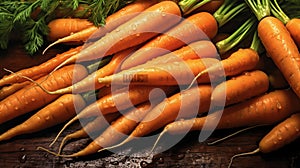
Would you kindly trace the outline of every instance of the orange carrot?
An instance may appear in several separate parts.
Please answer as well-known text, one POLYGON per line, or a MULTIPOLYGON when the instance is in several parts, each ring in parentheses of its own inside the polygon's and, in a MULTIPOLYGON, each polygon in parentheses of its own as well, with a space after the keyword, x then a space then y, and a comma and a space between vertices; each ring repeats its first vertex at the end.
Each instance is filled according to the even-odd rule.
POLYGON ((95 90, 99 89, 105 85, 98 83, 98 78, 104 77, 112 74, 119 69, 119 67, 124 58, 134 51, 135 47, 133 47, 119 52, 115 54, 109 63, 103 67, 91 74, 86 77, 82 80, 68 87, 53 91, 47 92, 50 94, 57 94, 76 93, 80 93, 91 90, 95 90))
POLYGON ((189 17, 176 26, 169 30, 163 34, 156 37, 148 42, 144 45, 137 51, 126 59, 123 63, 121 67, 122 70, 138 65, 158 56, 169 52, 195 41, 212 39, 216 35, 218 28, 217 23, 214 17, 210 14, 206 12, 200 12, 189 17))
POLYGON ((81 129, 64 137, 62 141, 61 142, 58 153, 59 155, 61 152, 62 148, 68 140, 74 139, 83 138, 90 136, 95 135, 93 134, 98 134, 100 131, 101 130, 105 128, 118 117, 121 115, 117 113, 113 113, 111 114, 105 115, 104 117, 102 116, 97 117, 97 118, 92 121, 91 121, 81 129))
POLYGON ((294 18, 290 20, 286 25, 287 30, 288 30, 296 44, 297 44, 298 47, 300 47, 300 31, 299 33, 300 27, 300 19, 298 18, 294 18))
MULTIPOLYGON (((0 102, 0 112, 1 114, 0 119, 0 123, 3 123, 14 118, 42 107, 59 97, 59 95, 50 95, 45 92, 39 87, 35 85, 30 85, 13 94, 8 97, 0 102)), ((40 83, 42 82, 41 86, 49 90, 55 89, 54 90, 68 86, 75 82, 80 80, 88 74, 85 67, 81 65, 72 65, 64 67, 49 77, 45 76, 37 80, 36 82, 40 83)))
MULTIPOLYGON (((279 5, 278 0, 273 0, 275 1, 270 2, 271 10, 272 14, 281 21, 282 21, 288 31, 293 39, 297 46, 300 47, 300 37, 299 33, 300 23, 300 19, 294 16, 292 16, 292 18, 289 16, 283 11, 281 6, 279 5)), ((288 8, 294 5, 293 3, 283 6, 285 9, 287 11, 291 10, 288 8)))
POLYGON ((35 77, 40 77, 41 73, 45 75, 52 71, 55 67, 64 61, 71 56, 75 54, 79 53, 82 47, 80 46, 75 48, 74 48, 67 51, 61 54, 57 54, 56 57, 53 58, 41 64, 30 68, 24 69, 21 70, 15 73, 5 76, 1 79, 0 80, 0 87, 8 84, 19 83, 26 81, 26 79, 24 78, 19 77, 21 76, 25 76, 35 80, 35 79, 39 79, 35 77))
POLYGON ((263 18, 259 23, 258 28, 258 34, 268 54, 272 59, 296 94, 300 97, 300 55, 297 47, 295 43, 283 23, 278 19, 274 17, 271 16, 263 18))
POLYGON ((48 40, 53 41, 57 40, 58 39, 67 36, 71 34, 85 29, 92 26, 94 24, 86 19, 72 18, 57 18, 59 19, 55 19, 49 22, 48 26, 50 31, 48 35, 48 40))
POLYGON ((253 70, 255 68, 259 61, 259 57, 258 53, 254 50, 250 48, 241 48, 234 52, 227 58, 221 61, 217 64, 208 68, 201 72, 195 77, 194 81, 203 75, 210 74, 210 76, 211 80, 215 80, 215 78, 219 78, 219 77, 224 75, 225 72, 225 76, 234 76, 242 73, 245 71, 253 70))
POLYGON ((99 39, 100 38, 118 26, 124 23, 135 16, 136 15, 140 12, 144 11, 145 9, 158 2, 157 0, 137 0, 125 6, 121 9, 110 15, 105 19, 105 26, 98 27, 94 25, 82 30, 75 33, 73 33, 67 36, 62 36, 62 38, 57 39, 54 43, 50 44, 44 51, 44 52, 49 48, 54 45, 61 43, 76 42, 85 42, 90 38, 91 41, 95 38, 99 39))
POLYGON ((259 146, 259 150, 264 153, 268 153, 277 150, 285 145, 290 143, 296 139, 300 137, 300 113, 293 114, 293 115, 280 123, 276 126, 260 141, 259 146))
MULTIPOLYGON (((163 85, 179 85, 187 85, 191 83, 191 82, 197 74, 205 70, 209 66, 216 64, 221 61, 214 58, 205 58, 201 59, 196 59, 176 62, 172 62, 164 64, 154 65, 137 68, 127 69, 129 70, 124 70, 118 73, 98 79, 98 82, 103 84, 122 85, 131 83, 137 85, 163 85)), ((200 78, 198 78, 198 82, 205 83, 211 82, 208 75, 205 75, 200 78)))
POLYGON ((151 133, 178 119, 194 117, 198 114, 208 111, 210 106, 210 100, 212 89, 210 85, 200 85, 187 90, 185 90, 179 93, 173 95, 167 98, 163 101, 157 105, 150 111, 147 114, 143 119, 125 140, 118 144, 105 149, 112 149, 120 146, 132 140, 136 137, 141 137, 151 133))
POLYGON ((171 134, 178 134, 183 132, 203 129, 208 130, 214 129, 215 124, 217 123, 216 129, 224 129, 257 125, 268 124, 273 124, 282 120, 292 114, 300 110, 300 106, 296 106, 300 104, 300 100, 294 92, 290 90, 276 90, 264 95, 258 97, 252 98, 246 101, 228 107, 223 110, 225 111, 218 111, 211 114, 207 116, 188 120, 178 121, 171 123, 164 128, 163 134, 167 132, 171 134), (219 117, 221 119, 218 121, 219 117))
POLYGON ((71 124, 75 121, 79 119, 86 118, 94 116, 104 115, 117 112, 119 111, 125 110, 134 106, 135 105, 148 101, 149 99, 153 100, 162 98, 163 96, 161 92, 156 92, 155 89, 161 89, 167 95, 171 94, 171 93, 177 89, 176 87, 165 87, 157 88, 152 86, 146 87, 148 86, 135 86, 133 87, 127 88, 127 87, 114 91, 114 89, 112 93, 105 96, 90 104, 86 107, 77 115, 73 118, 67 123, 64 126, 60 131, 56 137, 54 141, 58 140, 57 139, 64 130, 65 129, 71 124))
POLYGON ((292 142, 298 138, 300 137, 300 114, 299 112, 295 114, 293 114, 288 118, 281 122, 277 125, 265 136, 262 139, 259 143, 259 147, 253 151, 239 154, 233 156, 229 164, 229 168, 232 165, 233 159, 240 156, 244 156, 259 153, 257 152, 268 153, 275 151, 292 142))
POLYGON ((103 78, 98 79, 99 83, 108 84, 128 84, 130 81, 132 84, 149 85, 159 85, 164 81, 164 85, 191 84, 191 85, 197 80, 198 83, 204 83, 217 80, 226 76, 234 76, 239 74, 245 71, 251 70, 256 67, 259 60, 259 56, 257 52, 249 47, 245 49, 240 49, 232 54, 231 56, 224 60, 220 61, 213 58, 207 58, 191 60, 152 66, 139 68, 134 68, 122 71, 116 74, 111 75, 103 78), (193 80, 190 79, 192 76, 193 80))
POLYGON ((63 95, 53 102, 41 109, 28 119, 19 125, 16 126, 10 129, 4 133, 0 135, 0 141, 11 139, 13 137, 18 136, 16 135, 27 134, 37 132, 56 125, 66 121, 72 117, 76 115, 76 110, 81 110, 86 104, 81 95, 65 94, 67 95, 63 95), (76 109, 74 105, 74 104, 76 104, 76 109))
POLYGON ((194 42, 170 53, 165 54, 152 59, 142 64, 133 67, 131 67, 135 69, 137 68, 149 66, 169 63, 174 62, 182 61, 191 59, 208 58, 218 58, 218 53, 216 48, 214 44, 210 41, 203 40, 201 41, 194 42))
MULTIPOLYGON (((135 107, 137 108, 130 109, 122 116, 112 123, 112 125, 107 128, 103 133, 87 146, 83 149, 80 151, 70 155, 59 155, 49 151, 46 148, 46 152, 47 151, 55 155, 63 157, 75 157, 84 156, 95 153, 99 150, 103 148, 114 144, 118 142, 125 137, 125 135, 130 133, 142 119, 151 108, 151 103, 147 102, 135 107)), ((45 150, 45 149, 40 147, 39 149, 41 149, 45 150)))
POLYGON ((230 79, 223 82, 215 87, 211 98, 214 103, 214 105, 219 105, 223 106, 225 102, 225 105, 233 104, 250 98, 256 96, 260 95, 266 92, 269 88, 269 83, 268 76, 262 71, 257 70, 255 71, 246 72, 238 76, 233 77, 230 79))
POLYGON ((92 60, 116 53, 120 51, 140 44, 175 25, 181 20, 181 13, 180 9, 176 3, 171 1, 162 1, 162 2, 155 4, 128 21, 122 24, 92 44, 87 47, 79 53, 71 57, 56 67, 54 71, 65 65, 69 63, 73 63, 76 61, 87 61, 92 60))
POLYGON ((10 95, 21 89, 30 84, 30 82, 28 81, 24 81, 26 82, 11 84, 13 85, 6 86, 0 89, 0 101, 4 99, 10 95))

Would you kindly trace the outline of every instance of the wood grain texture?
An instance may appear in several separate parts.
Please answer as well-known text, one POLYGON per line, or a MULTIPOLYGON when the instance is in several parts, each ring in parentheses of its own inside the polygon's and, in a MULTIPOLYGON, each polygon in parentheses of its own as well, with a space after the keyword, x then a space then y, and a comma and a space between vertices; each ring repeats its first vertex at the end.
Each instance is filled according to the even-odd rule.
MULTIPOLYGON (((83 157, 71 159, 69 158, 59 158, 45 152, 36 150, 38 146, 48 147, 48 146, 62 126, 63 125, 59 125, 40 132, 28 135, 19 136, 8 141, 0 142, 0 168, 21 167, 32 168, 39 167, 48 168, 59 167, 63 167, 67 168, 72 167, 77 168, 82 167, 86 168, 95 167, 131 167, 136 166, 153 168, 156 167, 189 167, 212 168, 223 168, 227 167, 231 156, 238 153, 250 151, 256 148, 259 141, 272 127, 271 126, 261 127, 245 132, 213 146, 209 146, 205 143, 198 142, 199 132, 193 132, 188 134, 176 145, 167 151, 157 154, 151 158, 138 157, 138 153, 132 157, 128 157, 117 153, 105 152, 83 157)), ((267 168, 296 168, 300 167, 300 140, 298 140, 277 151, 269 154, 258 154, 251 156, 236 158, 232 166, 238 168, 250 168, 254 167, 267 168)), ((1 51, 0 62, 1 69, 4 67, 14 70, 16 70, 38 64, 52 57, 55 53, 63 51, 65 48, 58 46, 48 51, 46 55, 36 55, 31 57, 25 54, 20 45, 15 45, 7 51, 1 51)), ((72 141, 65 146, 63 152, 67 154, 77 151, 84 147, 90 140, 89 138, 72 141)), ((0 133, 28 118, 31 115, 29 114, 0 125, 0 133)), ((213 141, 237 130, 221 130, 213 133, 207 141, 213 141)), ((51 149, 56 151, 63 136, 80 128, 80 124, 76 123, 64 132, 62 136, 59 140, 51 149)), ((167 143, 167 137, 160 144, 167 143)), ((1 76, 6 73, 1 70, 1 76)))

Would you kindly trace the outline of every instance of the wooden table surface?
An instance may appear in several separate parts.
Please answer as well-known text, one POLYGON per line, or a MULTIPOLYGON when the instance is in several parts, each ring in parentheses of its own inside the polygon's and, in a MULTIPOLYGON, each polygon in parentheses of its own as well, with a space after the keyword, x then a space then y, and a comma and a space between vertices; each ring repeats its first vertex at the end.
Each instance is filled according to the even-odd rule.
MULTIPOLYGON (((273 126, 259 127, 243 133, 215 145, 209 146, 205 143, 198 141, 199 132, 193 132, 188 134, 176 145, 167 151, 154 155, 152 158, 138 157, 138 154, 128 157, 120 154, 107 152, 99 153, 85 157, 75 158, 62 158, 56 157, 43 151, 35 150, 39 146, 47 147, 63 125, 59 125, 37 133, 26 135, 22 135, 5 142, 0 142, 0 168, 21 167, 41 167, 45 168, 58 167, 83 167, 87 168, 92 167, 132 167, 136 166, 143 167, 189 167, 212 168, 227 167, 231 156, 238 153, 250 151, 255 149, 259 141, 273 126)), ((237 158, 234 161, 232 167, 243 168, 250 168, 254 167, 267 168, 300 168, 300 140, 298 140, 277 151, 269 154, 259 154, 237 158)), ((38 54, 31 57, 25 54, 20 45, 13 45, 9 50, 0 52, 0 77, 6 73, 2 70, 4 67, 15 71, 21 68, 39 64, 53 56, 58 52, 61 52, 66 49, 58 46, 48 51, 46 55, 42 55, 38 54)), ((89 138, 72 141, 64 147, 64 153, 71 153, 80 149, 90 141, 89 138)), ((11 127, 19 123, 28 117, 25 115, 7 123, 0 125, 0 133, 11 127)), ((237 130, 220 130, 214 132, 207 141, 213 141, 237 130)), ((80 124, 76 123, 63 133, 63 136, 75 130, 80 128, 80 124)), ((56 143, 50 150, 57 150, 59 143, 56 143)))

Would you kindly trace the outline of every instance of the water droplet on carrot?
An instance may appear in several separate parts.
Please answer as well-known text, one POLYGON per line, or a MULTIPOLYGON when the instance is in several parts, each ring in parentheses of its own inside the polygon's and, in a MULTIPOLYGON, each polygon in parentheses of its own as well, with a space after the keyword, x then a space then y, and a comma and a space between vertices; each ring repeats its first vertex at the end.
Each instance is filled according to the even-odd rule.
POLYGON ((279 109, 282 109, 282 107, 280 103, 277 103, 276 107, 279 109))
POLYGON ((37 100, 33 98, 32 97, 31 101, 34 102, 37 100))
POLYGON ((47 121, 50 120, 50 116, 48 116, 44 119, 47 121))
POLYGON ((17 107, 13 108, 16 110, 19 110, 19 108, 17 107))
POLYGON ((132 25, 132 29, 133 31, 137 30, 137 25, 135 24, 132 25))

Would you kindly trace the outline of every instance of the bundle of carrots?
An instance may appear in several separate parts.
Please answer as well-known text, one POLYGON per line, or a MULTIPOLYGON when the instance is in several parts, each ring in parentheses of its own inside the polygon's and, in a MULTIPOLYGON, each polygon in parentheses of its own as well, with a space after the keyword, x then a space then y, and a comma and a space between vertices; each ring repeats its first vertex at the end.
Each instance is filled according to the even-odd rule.
POLYGON ((65 137, 62 141, 57 153, 43 147, 37 148, 62 157, 75 157, 88 155, 104 150, 111 150, 120 147, 130 141, 150 135, 157 131, 161 131, 153 143, 153 150, 164 134, 183 134, 193 130, 208 130, 238 128, 260 125, 275 125, 274 129, 262 140, 256 152, 270 152, 280 148, 300 137, 300 71, 299 36, 299 19, 295 18, 291 19, 285 14, 277 0, 235 0, 191 2, 183 1, 136 0, 106 18, 106 26, 98 27, 85 22, 83 26, 74 26, 81 29, 62 34, 53 28, 52 33, 58 37, 50 37, 57 40, 46 48, 44 52, 57 43, 80 42, 77 47, 60 54, 40 65, 14 72, 0 79, 0 124, 5 124, 10 120, 30 112, 37 110, 29 119, 0 135, 0 141, 9 140, 17 135, 33 133, 61 123, 65 125, 50 145, 54 144, 65 129, 75 121, 90 118, 89 122, 81 129, 65 137), (64 144, 72 138, 82 138, 92 136, 93 140, 86 148, 72 154, 61 154, 64 144), (241 22, 240 27, 235 30, 226 32, 226 27, 233 27, 230 21, 241 22), (252 43, 246 43, 250 38, 252 43))

